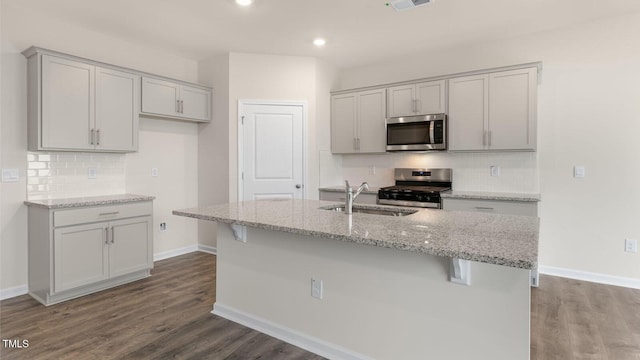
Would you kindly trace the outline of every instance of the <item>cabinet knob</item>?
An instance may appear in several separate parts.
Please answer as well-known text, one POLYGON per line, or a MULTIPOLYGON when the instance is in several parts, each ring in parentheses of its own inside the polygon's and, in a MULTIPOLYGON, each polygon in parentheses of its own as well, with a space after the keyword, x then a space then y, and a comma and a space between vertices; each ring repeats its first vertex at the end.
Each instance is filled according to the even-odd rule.
POLYGON ((298 189, 302 188, 302 185, 301 184, 297 184, 295 185, 296 189, 298 189))

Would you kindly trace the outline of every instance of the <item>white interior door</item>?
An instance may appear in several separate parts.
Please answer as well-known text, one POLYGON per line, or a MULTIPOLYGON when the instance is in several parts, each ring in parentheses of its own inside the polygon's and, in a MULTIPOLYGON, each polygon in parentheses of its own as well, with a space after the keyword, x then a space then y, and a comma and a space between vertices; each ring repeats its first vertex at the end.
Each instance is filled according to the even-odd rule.
POLYGON ((241 129, 240 139, 241 143, 240 172, 240 200, 254 200, 276 198, 299 199, 304 198, 304 155, 303 141, 304 127, 304 109, 302 105, 240 103, 241 129))

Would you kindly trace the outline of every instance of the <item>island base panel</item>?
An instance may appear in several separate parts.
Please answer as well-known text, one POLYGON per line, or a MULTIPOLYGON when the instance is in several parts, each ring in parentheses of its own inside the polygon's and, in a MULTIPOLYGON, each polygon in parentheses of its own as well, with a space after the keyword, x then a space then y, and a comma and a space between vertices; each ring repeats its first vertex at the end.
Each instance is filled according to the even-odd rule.
POLYGON ((418 359, 434 358, 461 359, 529 359, 530 299, 529 270, 476 262, 471 262, 471 286, 449 282, 449 259, 429 255, 255 228, 247 228, 247 242, 236 241, 229 225, 222 225, 218 227, 217 294, 214 312, 324 356, 333 358, 418 359), (322 300, 311 297, 311 278, 323 281, 322 300))

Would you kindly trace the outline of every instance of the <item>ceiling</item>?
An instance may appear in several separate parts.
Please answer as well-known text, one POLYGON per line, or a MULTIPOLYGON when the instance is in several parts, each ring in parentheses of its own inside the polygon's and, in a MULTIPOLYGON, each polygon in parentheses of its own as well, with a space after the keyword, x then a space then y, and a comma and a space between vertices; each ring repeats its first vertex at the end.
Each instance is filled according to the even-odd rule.
POLYGON ((588 21, 640 11, 640 0, 437 0, 433 3, 398 13, 386 5, 387 0, 256 0, 252 6, 245 8, 236 5, 232 0, 2 0, 2 11, 18 8, 24 11, 38 12, 90 30, 173 53, 196 61, 222 52, 242 52, 320 57, 342 69, 379 62, 392 57, 448 47, 515 37, 531 33, 572 26, 588 21), (311 42, 316 37, 327 38, 327 45, 318 49, 311 42))

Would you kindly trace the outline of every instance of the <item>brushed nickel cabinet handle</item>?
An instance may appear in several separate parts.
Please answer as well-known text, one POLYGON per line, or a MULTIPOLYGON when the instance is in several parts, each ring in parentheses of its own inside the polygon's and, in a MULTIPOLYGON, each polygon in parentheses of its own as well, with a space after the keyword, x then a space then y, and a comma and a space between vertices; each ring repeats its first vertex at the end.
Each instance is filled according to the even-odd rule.
POLYGON ((115 240, 114 232, 114 228, 112 226, 110 231, 111 237, 111 244, 114 244, 115 240))
POLYGON ((176 113, 180 113, 180 100, 176 100, 176 113))
POLYGON ((103 230, 105 230, 105 237, 106 239, 105 244, 108 245, 109 243, 109 227, 107 227, 103 230))
POLYGON ((183 115, 184 111, 184 101, 182 100, 180 100, 180 113, 182 113, 183 115))
POLYGON ((91 129, 90 130, 89 137, 90 145, 94 145, 94 134, 95 130, 93 128, 91 129))
POLYGON ((99 216, 102 216, 115 215, 119 213, 119 211, 113 211, 115 212, 111 212, 99 213, 99 216))
POLYGON ((100 145, 100 129, 99 129, 97 130, 96 131, 96 145, 100 145))
POLYGON ((495 209, 491 207, 474 207, 475 209, 480 210, 489 210, 493 211, 495 209))

